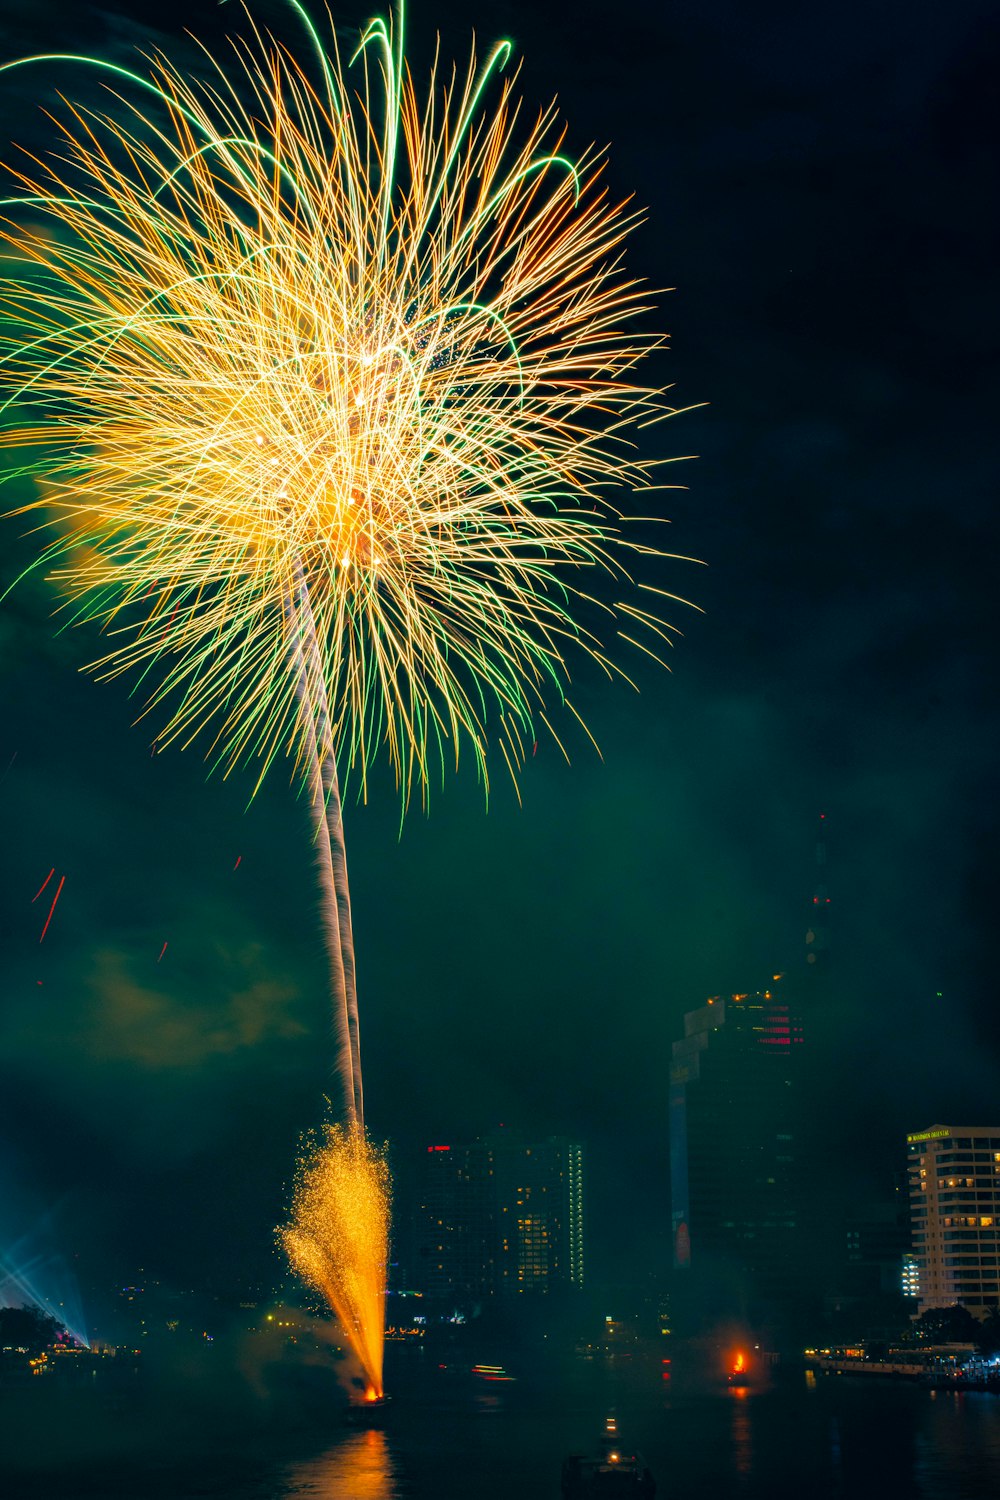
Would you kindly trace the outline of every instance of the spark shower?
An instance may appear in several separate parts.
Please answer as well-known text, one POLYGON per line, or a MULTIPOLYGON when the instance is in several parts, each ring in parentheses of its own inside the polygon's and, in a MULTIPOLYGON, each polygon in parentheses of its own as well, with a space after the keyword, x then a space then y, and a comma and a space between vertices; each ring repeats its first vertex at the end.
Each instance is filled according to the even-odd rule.
POLYGON ((606 494, 661 489, 637 431, 671 413, 661 391, 635 382, 634 367, 659 338, 634 332, 646 293, 622 268, 621 244, 638 215, 609 197, 598 152, 567 156, 554 105, 528 120, 515 95, 506 40, 464 70, 436 69, 420 93, 405 61, 403 8, 366 26, 351 57, 341 58, 331 17, 325 39, 299 0, 288 0, 308 42, 303 62, 243 10, 247 34, 185 71, 156 51, 136 71, 98 59, 45 54, 0 67, 81 68, 103 85, 103 105, 69 104, 53 156, 10 167, 16 190, 2 200, 6 277, 1 303, 2 443, 31 450, 10 477, 38 480, 41 494, 17 507, 51 527, 36 564, 52 576, 66 620, 100 626, 106 646, 92 667, 105 678, 129 672, 146 693, 159 747, 201 739, 223 774, 253 762, 256 788, 275 761, 284 761, 305 791, 314 821, 341 1096, 340 1119, 303 1163, 286 1246, 297 1269, 328 1297, 376 1395, 380 1394, 389 1183, 382 1159, 365 1134, 354 952, 341 800, 348 783, 366 798, 373 759, 386 753, 404 805, 428 795, 465 747, 488 791, 494 744, 514 781, 541 724, 556 739, 552 704, 570 710, 568 656, 581 649, 612 675, 624 675, 592 624, 657 658, 676 630, 661 620, 656 597, 677 598, 630 575, 657 548, 630 530, 606 494))

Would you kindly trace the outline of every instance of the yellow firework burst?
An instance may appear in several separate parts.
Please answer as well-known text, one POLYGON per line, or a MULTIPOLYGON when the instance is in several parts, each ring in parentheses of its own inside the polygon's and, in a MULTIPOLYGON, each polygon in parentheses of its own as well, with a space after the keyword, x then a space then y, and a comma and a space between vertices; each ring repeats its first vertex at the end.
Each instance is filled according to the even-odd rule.
MULTIPOLYGON (((75 619, 100 622, 109 644, 95 668, 106 675, 138 670, 165 722, 159 744, 208 731, 216 763, 304 756, 318 726, 329 750, 364 782, 373 756, 387 750, 406 800, 470 745, 485 779, 488 736, 493 734, 514 774, 550 696, 568 682, 566 649, 579 645, 611 669, 601 643, 580 623, 595 568, 627 584, 626 538, 608 490, 651 488, 651 472, 629 435, 668 411, 660 393, 634 383, 633 367, 653 341, 631 331, 644 294, 621 268, 621 243, 636 215, 609 200, 596 153, 569 161, 553 108, 526 125, 504 72, 507 42, 462 74, 433 75, 421 100, 404 61, 402 16, 370 23, 350 61, 327 49, 295 0, 314 44, 308 69, 267 33, 234 43, 225 65, 205 53, 199 78, 186 77, 158 53, 144 75, 102 63, 114 113, 72 106, 59 159, 21 172, 4 234, 20 269, 6 286, 0 367, 8 382, 6 443, 40 447, 41 507, 58 528, 45 556, 75 619), (302 638, 315 684, 303 713, 302 638), (49 223, 37 231, 16 224, 26 208, 49 223)), ((671 632, 634 591, 629 602, 608 605, 610 630, 649 649, 671 632)))

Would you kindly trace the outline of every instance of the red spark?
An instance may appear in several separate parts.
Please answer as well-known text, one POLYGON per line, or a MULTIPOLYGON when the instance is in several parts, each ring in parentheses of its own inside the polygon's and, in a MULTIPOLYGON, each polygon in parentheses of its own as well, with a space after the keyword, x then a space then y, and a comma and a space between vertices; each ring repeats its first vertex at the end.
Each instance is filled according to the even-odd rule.
POLYGON ((49 883, 54 873, 54 866, 45 879, 43 883, 32 899, 32 903, 34 903, 44 891, 49 883))
POLYGON ((49 926, 65 881, 65 876, 61 876, 60 880, 41 934, 39 942, 43 941, 49 926))
POLYGON ((161 961, 166 951, 168 945, 168 941, 165 941, 159 955, 157 959, 157 964, 161 961))
POLYGON ((234 870, 238 868, 240 864, 242 856, 240 854, 237 859, 233 868, 234 870))
POLYGON ((160 637, 160 644, 162 644, 177 613, 179 608, 179 600, 174 606, 167 620, 163 631, 160 637))

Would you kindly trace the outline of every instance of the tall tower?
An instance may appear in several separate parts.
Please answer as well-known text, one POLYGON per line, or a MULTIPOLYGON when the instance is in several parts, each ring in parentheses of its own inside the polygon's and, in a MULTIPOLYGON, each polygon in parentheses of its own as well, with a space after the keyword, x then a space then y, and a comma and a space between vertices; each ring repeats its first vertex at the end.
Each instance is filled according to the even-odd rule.
POLYGON ((685 1016, 685 1036, 674 1043, 670 1093, 671 1177, 675 1268, 694 1272, 710 1297, 717 1294, 720 1307, 785 1301, 796 1278, 799 1216, 795 1111, 802 1033, 798 1018, 782 988, 782 976, 776 975, 766 990, 709 999, 704 1007, 685 1016))

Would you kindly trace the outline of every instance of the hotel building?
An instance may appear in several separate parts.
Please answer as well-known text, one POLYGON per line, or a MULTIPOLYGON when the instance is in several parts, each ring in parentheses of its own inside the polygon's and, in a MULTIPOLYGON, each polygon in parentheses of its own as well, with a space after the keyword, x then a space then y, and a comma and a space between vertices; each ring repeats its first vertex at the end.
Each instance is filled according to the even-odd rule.
POLYGON ((1000 1127, 935 1125, 907 1136, 909 1190, 919 1312, 961 1304, 979 1318, 1000 1298, 1000 1127))

